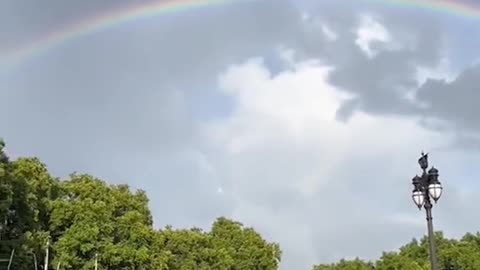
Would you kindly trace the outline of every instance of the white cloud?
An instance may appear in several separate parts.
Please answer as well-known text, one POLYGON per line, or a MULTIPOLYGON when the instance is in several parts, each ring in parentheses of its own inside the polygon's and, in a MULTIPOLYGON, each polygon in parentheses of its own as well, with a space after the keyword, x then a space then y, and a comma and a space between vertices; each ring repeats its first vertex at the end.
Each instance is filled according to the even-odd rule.
POLYGON ((448 83, 454 81, 458 75, 455 71, 453 71, 450 64, 448 59, 446 57, 440 61, 438 65, 433 67, 429 66, 420 66, 416 68, 416 73, 417 87, 409 90, 405 92, 405 97, 412 102, 423 108, 427 108, 430 106, 424 102, 422 102, 417 98, 418 90, 426 81, 430 79, 439 80, 443 80, 448 83))
POLYGON ((301 16, 302 22, 303 22, 306 29, 313 30, 319 30, 323 34, 327 41, 334 41, 338 39, 338 36, 336 32, 324 21, 321 18, 317 17, 313 17, 308 13, 303 12, 301 16))
POLYGON ((379 51, 371 47, 373 42, 380 42, 384 43, 391 42, 392 38, 388 30, 380 23, 370 16, 361 16, 360 24, 356 32, 357 36, 355 42, 360 49, 370 58, 374 57, 379 51))
POLYGON ((401 148, 404 141, 421 141, 435 137, 434 133, 421 129, 415 134, 401 132, 407 130, 417 128, 415 119, 372 116, 362 113, 357 113, 348 124, 336 121, 336 112, 342 102, 351 96, 341 92, 327 82, 331 67, 321 66, 318 61, 313 60, 296 63, 291 70, 278 74, 274 78, 263 64, 262 60, 257 58, 248 61, 241 65, 233 66, 220 76, 219 84, 222 90, 231 94, 236 101, 234 115, 223 124, 224 131, 234 131, 227 134, 229 149, 234 152, 248 151, 250 147, 254 147, 278 135, 287 136, 292 142, 320 144, 334 147, 331 151, 337 153, 342 149, 352 149, 365 150, 365 144, 361 145, 357 142, 369 142, 368 148, 370 153, 401 148), (388 135, 395 135, 398 143, 392 142, 388 135))
POLYGON ((290 48, 286 48, 283 46, 279 46, 276 51, 279 56, 280 60, 282 60, 282 63, 286 65, 287 67, 290 66, 294 65, 296 56, 296 54, 294 50, 290 48))
POLYGON ((334 41, 338 39, 338 35, 329 27, 325 24, 322 24, 321 29, 323 34, 326 36, 327 40, 332 41, 334 41))
MULTIPOLYGON (((387 202, 384 194, 358 193, 355 187, 359 181, 365 185, 392 188, 398 184, 406 188, 396 196, 405 196, 409 199, 410 186, 403 173, 406 168, 415 173, 415 162, 420 149, 429 149, 444 143, 440 135, 422 128, 414 118, 378 117, 358 112, 346 123, 336 121, 336 112, 342 102, 349 96, 328 83, 328 77, 333 67, 322 66, 316 59, 294 63, 284 71, 274 75, 267 69, 260 58, 253 58, 239 65, 231 66, 219 76, 219 88, 234 100, 234 109, 231 115, 209 125, 207 131, 211 138, 211 143, 224 150, 221 155, 223 174, 229 188, 223 191, 233 199, 234 217, 257 227, 270 238, 280 242, 285 250, 285 269, 307 269, 311 264, 338 254, 339 250, 334 248, 330 251, 305 248, 315 245, 319 237, 325 241, 335 241, 334 245, 340 245, 341 239, 333 240, 329 239, 345 226, 345 221, 336 211, 349 203, 358 207, 354 212, 367 214, 351 217, 357 226, 369 231, 365 234, 372 233, 385 222, 400 224, 411 221, 398 216, 391 217, 379 203, 378 222, 372 222, 370 214, 372 197, 380 196, 388 206, 396 201, 387 202), (336 191, 346 198, 343 202, 330 202, 336 191), (375 167, 385 170, 377 185, 374 171, 375 167), (328 205, 333 209, 313 212, 316 204, 328 205), (313 251, 299 254, 297 249, 313 251), (361 168, 366 160, 371 167, 361 168), (355 172, 348 171, 355 166, 355 172)), ((371 246, 370 255, 392 246, 393 239, 384 239, 371 246)), ((343 256, 357 255, 346 251, 343 256)))
POLYGON ((417 67, 417 76, 418 86, 420 86, 426 82, 429 79, 445 80, 448 84, 449 83, 455 80, 457 76, 457 72, 453 71, 450 64, 448 59, 446 57, 440 61, 438 65, 434 67, 417 67))

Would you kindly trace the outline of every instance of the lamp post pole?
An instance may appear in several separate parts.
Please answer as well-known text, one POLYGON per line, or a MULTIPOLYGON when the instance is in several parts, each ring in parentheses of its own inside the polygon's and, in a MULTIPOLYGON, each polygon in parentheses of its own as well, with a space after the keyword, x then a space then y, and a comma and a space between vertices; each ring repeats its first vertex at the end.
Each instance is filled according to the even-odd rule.
POLYGON ((436 247, 434 231, 433 226, 432 209, 432 205, 430 201, 428 200, 425 204, 424 209, 425 207, 426 212, 426 216, 428 227, 428 232, 430 251, 430 256, 431 266, 432 270, 438 270, 438 264, 437 260, 436 247))
POLYGON ((431 270, 439 270, 437 259, 435 238, 433 226, 432 210, 433 206, 432 201, 436 203, 441 196, 443 189, 438 179, 439 174, 437 169, 433 167, 427 172, 428 164, 428 154, 421 153, 422 155, 418 162, 423 172, 421 178, 417 175, 412 179, 412 183, 414 186, 412 197, 416 205, 421 211, 422 205, 425 209, 428 228, 428 232, 430 251, 431 270))

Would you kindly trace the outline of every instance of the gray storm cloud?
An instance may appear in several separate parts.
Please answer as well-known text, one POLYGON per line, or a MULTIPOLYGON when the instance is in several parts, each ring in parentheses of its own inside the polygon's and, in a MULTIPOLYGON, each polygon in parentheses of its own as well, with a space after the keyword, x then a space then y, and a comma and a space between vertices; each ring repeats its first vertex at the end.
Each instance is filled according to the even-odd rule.
MULTIPOLYGON (((166 18, 154 18, 120 26, 66 43, 24 63, 14 72, 2 71, 0 75, 0 136, 4 137, 13 156, 38 155, 56 175, 64 176, 73 171, 89 172, 112 183, 125 182, 148 191, 156 226, 207 226, 216 217, 222 215, 237 217, 243 222, 253 225, 269 238, 280 241, 284 250, 284 269, 306 269, 315 262, 336 260, 343 256, 378 257, 384 249, 392 249, 425 232, 423 226, 408 221, 417 218, 422 220, 410 201, 410 179, 417 169, 415 164, 418 152, 429 143, 431 131, 447 141, 453 128, 465 130, 470 136, 456 138, 468 145, 475 144, 479 128, 476 121, 475 88, 480 77, 478 66, 469 67, 451 82, 430 79, 418 89, 416 99, 429 105, 425 109, 406 98, 406 92, 417 88, 417 67, 436 67, 447 55, 449 32, 443 27, 442 18, 372 5, 342 5, 329 2, 313 4, 305 11, 290 0, 274 1, 266 0, 228 6, 211 15, 208 10, 180 14, 166 18), (332 139, 327 136, 331 123, 325 126, 313 121, 305 124, 313 133, 297 141, 288 135, 285 128, 288 117, 282 118, 274 114, 287 106, 300 110, 292 101, 264 114, 249 110, 258 103, 241 102, 242 95, 224 90, 218 79, 233 65, 243 66, 249 58, 269 56, 281 64, 278 48, 290 48, 295 52, 294 63, 314 59, 333 69, 327 79, 329 84, 347 94, 348 98, 337 104, 336 116, 345 126, 356 125, 359 114, 369 115, 361 127, 378 118, 381 123, 363 131, 355 128, 333 147, 318 138, 332 139), (389 32, 391 40, 374 42, 369 45, 379 53, 371 59, 356 45, 357 30, 364 15, 373 18, 389 32), (396 121, 396 117, 414 122, 425 117, 435 118, 446 123, 446 130, 434 131, 396 121), (238 134, 264 141, 253 148, 235 153, 229 150, 238 134), (321 182, 307 193, 302 185, 321 182), (328 38, 322 25, 336 35, 335 39, 328 38), (384 139, 381 127, 392 130, 384 139), (397 154, 387 151, 410 148, 397 154), (411 133, 422 133, 417 141, 411 133), (377 144, 389 149, 377 149, 377 144)), ((63 24, 120 5, 119 1, 56 1, 6 0, 0 3, 0 49, 30 38, 63 24)), ((470 218, 467 211, 477 200, 471 195, 465 195, 447 182, 445 206, 439 207, 439 227, 453 233, 474 229, 480 217, 470 218), (459 225, 450 220, 462 220, 459 225)), ((453 172, 461 171, 460 166, 447 167, 449 149, 443 149, 435 156, 447 171, 446 178, 454 178, 453 172)), ((267 67, 266 86, 279 75, 297 68, 287 65, 267 67)), ((284 96, 267 96, 278 102, 284 96)))

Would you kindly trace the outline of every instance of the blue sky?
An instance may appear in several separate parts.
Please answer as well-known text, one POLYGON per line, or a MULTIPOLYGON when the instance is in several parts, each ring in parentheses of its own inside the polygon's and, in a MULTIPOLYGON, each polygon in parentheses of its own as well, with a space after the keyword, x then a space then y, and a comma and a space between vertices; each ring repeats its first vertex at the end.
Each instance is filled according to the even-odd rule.
MULTIPOLYGON (((435 227, 456 238, 468 231, 477 231, 480 217, 475 208, 479 199, 473 195, 479 188, 475 166, 479 162, 480 126, 476 120, 476 92, 471 89, 479 84, 480 70, 474 63, 479 56, 480 19, 466 19, 452 15, 351 1, 317 1, 263 0, 189 12, 134 22, 72 40, 24 62, 14 71, 0 61, 0 136, 6 140, 8 152, 13 156, 39 156, 54 175, 64 177, 74 171, 91 173, 111 183, 124 183, 147 190, 156 228, 169 224, 179 227, 201 226, 206 229, 217 216, 231 217, 257 229, 267 238, 279 242, 284 252, 282 270, 309 269, 312 264, 359 256, 366 259, 375 259, 385 250, 395 249, 414 237, 419 238, 425 233, 424 215, 411 202, 411 178, 419 171, 417 160, 421 150, 431 151, 431 163, 439 168, 445 192, 435 209, 435 227), (443 129, 433 129, 431 123, 442 123, 443 129), (418 86, 417 78, 429 82, 418 86)), ((94 11, 109 10, 126 2, 122 0, 102 2, 87 0, 70 5, 51 0, 41 4, 32 0, 8 0, 0 3, 0 44, 16 44, 63 25, 72 18, 84 18, 94 11)), ((0 45, 0 55, 6 50, 0 45)))

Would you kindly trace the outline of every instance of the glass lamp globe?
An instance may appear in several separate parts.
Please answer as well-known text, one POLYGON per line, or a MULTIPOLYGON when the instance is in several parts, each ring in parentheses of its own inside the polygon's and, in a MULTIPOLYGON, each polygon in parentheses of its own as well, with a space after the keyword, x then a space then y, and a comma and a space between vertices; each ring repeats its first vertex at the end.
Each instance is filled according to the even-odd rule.
POLYGON ((440 182, 436 182, 429 185, 428 189, 430 196, 434 199, 435 203, 441 197, 443 189, 440 182))
POLYGON ((412 194, 412 198, 414 202, 420 210, 423 205, 425 201, 425 197, 422 191, 418 190, 414 190, 412 194))
POLYGON ((430 195, 434 200, 435 202, 439 199, 442 194, 443 189, 438 179, 439 175, 438 168, 437 170, 434 166, 429 170, 428 174, 430 185, 429 183, 428 190, 430 195))

